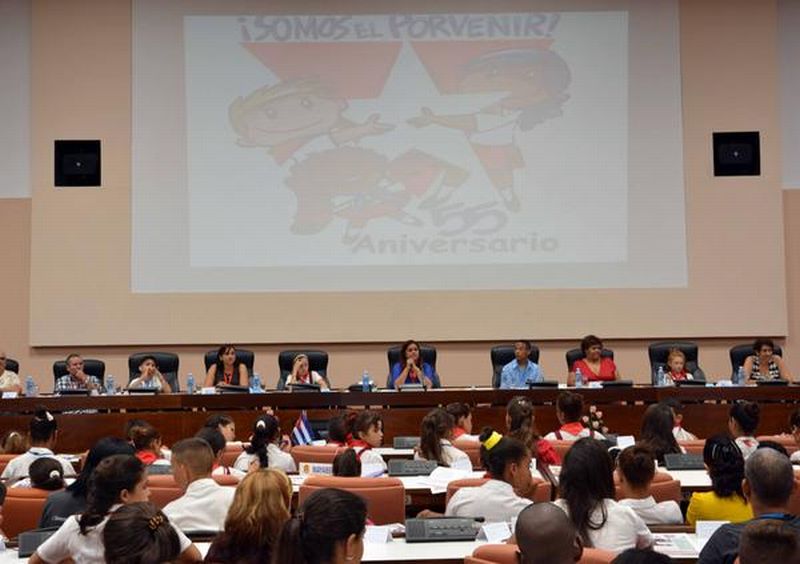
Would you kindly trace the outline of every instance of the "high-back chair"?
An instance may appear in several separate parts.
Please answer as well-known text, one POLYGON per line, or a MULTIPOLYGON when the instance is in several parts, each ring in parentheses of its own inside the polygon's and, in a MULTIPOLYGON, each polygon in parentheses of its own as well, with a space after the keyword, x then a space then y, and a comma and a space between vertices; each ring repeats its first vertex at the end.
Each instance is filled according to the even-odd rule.
POLYGON ((278 358, 279 370, 280 372, 276 386, 278 390, 284 390, 287 377, 291 374, 295 357, 300 354, 305 354, 308 358, 310 371, 315 371, 326 380, 330 388, 330 381, 327 375, 327 371, 329 359, 328 353, 320 350, 287 350, 280 352, 278 358))
POLYGON ((155 358, 158 369, 164 377, 170 386, 173 392, 180 392, 179 375, 179 358, 177 354, 166 352, 142 352, 130 355, 128 360, 129 372, 129 382, 139 376, 139 366, 146 357, 151 356, 155 358))
POLYGON ((667 361, 669 354, 672 349, 678 349, 686 356, 685 370, 693 375, 693 380, 706 381, 705 372, 699 367, 698 360, 699 355, 697 343, 686 341, 663 341, 650 344, 648 348, 648 354, 651 367, 651 383, 655 386, 657 378, 657 372, 659 367, 663 368, 666 373, 669 370, 667 366, 667 361))
POLYGON ((13 372, 19 375, 19 365, 18 361, 15 360, 7 357, 6 362, 6 370, 13 372))
POLYGON ((767 441, 775 442, 783 446, 787 451, 791 455, 799 449, 799 448, 792 435, 766 435, 757 437, 758 442, 767 441))
MULTIPOLYGON (((509 345, 498 345, 491 348, 490 357, 492 365, 492 384, 493 388, 499 388, 501 383, 501 375, 503 367, 515 358, 514 344, 509 345)), ((528 360, 538 365, 540 353, 538 346, 531 344, 531 349, 528 356, 528 360)))
POLYGON ((364 499, 367 505, 367 516, 377 525, 405 522, 405 492, 403 484, 398 478, 378 478, 340 477, 313 475, 308 477, 300 487, 298 502, 300 506, 312 492, 320 489, 331 488, 343 489, 360 496, 364 499))
POLYGON ((315 446, 309 445, 299 445, 292 447, 290 453, 298 467, 300 463, 333 463, 335 456, 344 448, 334 445, 315 446))
MULTIPOLYGON (((517 564, 519 561, 517 555, 518 545, 508 544, 485 544, 475 549, 472 555, 465 558, 465 564, 517 564)), ((610 564, 617 555, 613 552, 592 548, 584 548, 579 564, 610 564)))
POLYGON ((148 475, 147 480, 147 485, 150 492, 150 502, 160 510, 169 503, 179 498, 184 494, 184 490, 177 484, 174 478, 171 474, 165 474, 163 475, 148 475))
POLYGON ((3 506, 3 530, 9 538, 15 537, 20 533, 37 528, 47 497, 52 491, 35 488, 8 488, 3 506))
POLYGON ((687 454, 701 454, 702 456, 705 444, 705 439, 698 439, 696 440, 682 441, 678 441, 679 446, 683 447, 687 454))
POLYGON ((241 443, 228 443, 225 447, 220 462, 224 466, 233 466, 236 460, 243 451, 245 446, 241 443))

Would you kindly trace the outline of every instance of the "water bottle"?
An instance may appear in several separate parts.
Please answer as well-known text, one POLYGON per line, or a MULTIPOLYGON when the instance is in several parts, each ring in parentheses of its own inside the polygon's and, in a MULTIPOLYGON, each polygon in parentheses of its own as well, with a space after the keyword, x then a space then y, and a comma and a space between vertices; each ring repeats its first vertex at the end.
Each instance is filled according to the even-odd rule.
POLYGON ((368 371, 365 369, 362 374, 361 383, 363 392, 367 392, 371 391, 370 382, 370 377, 368 371))
POLYGON ((740 366, 737 371, 735 380, 733 383, 734 385, 741 386, 745 385, 745 376, 744 371, 742 366, 740 366))
POLYGON ((261 386, 260 377, 259 373, 254 372, 252 377, 250 380, 250 393, 259 393, 262 391, 261 386))
POLYGON ((657 370, 656 379, 656 386, 661 387, 666 386, 666 378, 663 366, 658 366, 657 370))
POLYGON ((582 388, 584 383, 583 379, 583 375, 579 367, 575 371, 575 387, 578 388, 582 388))
POLYGON ((25 382, 25 393, 26 397, 35 397, 36 393, 36 385, 31 375, 27 375, 25 382))
POLYGON ((115 395, 116 390, 115 387, 114 378, 112 374, 107 374, 105 381, 105 387, 107 395, 115 395))
POLYGON ((191 395, 195 393, 195 380, 193 375, 190 371, 187 376, 187 393, 191 395))

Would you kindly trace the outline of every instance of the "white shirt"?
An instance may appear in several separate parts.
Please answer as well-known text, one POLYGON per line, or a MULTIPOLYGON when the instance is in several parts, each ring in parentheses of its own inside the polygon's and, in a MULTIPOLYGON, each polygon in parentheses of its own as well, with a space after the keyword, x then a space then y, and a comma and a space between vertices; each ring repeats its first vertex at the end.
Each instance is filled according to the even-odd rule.
MULTIPOLYGON (((269 444, 267 447, 267 453, 270 468, 274 468, 282 470, 287 473, 295 473, 297 470, 294 460, 290 454, 283 451, 275 444, 269 444)), ((237 470, 244 472, 248 471, 251 461, 259 459, 255 454, 249 454, 244 450, 237 458, 233 466, 237 470)))
POLYGON ((673 435, 677 441, 690 441, 697 440, 697 437, 693 434, 687 431, 680 426, 673 426, 673 435))
POLYGON ((184 495, 166 505, 163 509, 164 514, 179 528, 189 531, 222 531, 227 513, 233 500, 235 488, 217 484, 212 478, 204 478, 190 482, 184 495))
POLYGON ((584 428, 576 435, 560 430, 561 439, 558 438, 555 432, 548 433, 544 438, 550 441, 562 440, 567 441, 576 441, 582 438, 591 437, 598 440, 604 440, 605 438, 602 434, 596 431, 592 434, 588 428, 584 428))
POLYGON ((20 379, 16 373, 8 370, 4 370, 4 372, 0 376, 0 388, 9 388, 13 386, 20 386, 20 379))
POLYGON ((41 447, 31 447, 27 452, 16 457, 10 460, 4 470, 0 478, 5 480, 12 479, 16 479, 28 477, 30 465, 36 460, 40 458, 47 457, 56 459, 62 465, 65 477, 70 476, 75 476, 74 469, 69 461, 61 457, 57 456, 49 449, 41 447))
POLYGON ((502 521, 509 522, 519 514, 523 509, 532 504, 532 500, 518 496, 513 490, 511 485, 503 481, 492 479, 478 487, 462 487, 454 494, 447 505, 445 515, 459 517, 484 517, 487 522, 497 522, 502 521))
MULTIPOLYGON (((451 442, 445 439, 441 440, 442 454, 442 458, 445 464, 452 468, 462 469, 470 471, 472 470, 472 464, 468 454, 453 446, 451 442)), ((427 460, 415 451, 414 460, 427 460)))
POLYGON ((683 524, 684 520, 678 503, 673 500, 657 503, 653 497, 650 496, 646 498, 640 499, 625 498, 619 501, 620 505, 629 507, 647 524, 683 524))
MULTIPOLYGON (((86 535, 81 535, 77 514, 69 517, 55 533, 36 549, 36 553, 45 561, 49 563, 58 563, 70 557, 77 564, 104 564, 105 556, 103 541, 103 531, 108 519, 108 516, 96 526, 88 530, 86 535)), ((179 539, 181 554, 193 544, 181 530, 173 525, 179 539)), ((112 506, 112 511, 121 506, 112 506)))
POLYGON ((800 450, 798 450, 791 454, 790 459, 791 462, 796 463, 800 463, 800 450))
POLYGON ((373 477, 377 474, 383 474, 388 470, 388 466, 381 455, 373 450, 360 446, 352 447, 360 461, 362 466, 362 477, 373 477), (377 469, 382 469, 378 473, 377 469))
MULTIPOLYGON (((605 524, 598 530, 589 530, 588 535, 593 547, 618 553, 630 548, 648 548, 654 544, 654 537, 642 519, 636 514, 632 508, 622 505, 611 499, 606 499, 603 501, 607 517, 605 524)), ((599 507, 590 517, 592 522, 599 524, 602 520, 602 514, 599 507)), ((567 513, 569 513, 565 499, 559 499, 553 502, 567 513)))
POLYGON ((230 475, 240 480, 247 474, 244 472, 235 468, 220 465, 213 469, 212 476, 225 475, 230 475))
POLYGON ((734 440, 736 444, 740 450, 745 460, 758 449, 758 442, 755 438, 750 436, 745 437, 739 437, 734 440))

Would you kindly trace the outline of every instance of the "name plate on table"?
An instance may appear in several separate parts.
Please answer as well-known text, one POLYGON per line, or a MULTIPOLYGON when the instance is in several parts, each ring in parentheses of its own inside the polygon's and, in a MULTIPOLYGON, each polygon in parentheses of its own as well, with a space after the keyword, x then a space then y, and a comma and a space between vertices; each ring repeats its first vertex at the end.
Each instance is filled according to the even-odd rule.
POLYGON ((391 526, 373 526, 367 525, 364 537, 364 542, 370 544, 386 544, 392 540, 391 526))
POLYGON ((218 392, 217 391, 215 387, 211 386, 212 387, 202 387, 200 391, 201 396, 202 395, 214 395, 218 392))
POLYGON ((477 537, 480 540, 485 540, 491 543, 502 543, 512 536, 508 523, 503 521, 499 522, 492 522, 483 524, 477 537))
POLYGON ((2 393, 2 399, 15 399, 18 397, 18 393, 14 391, 8 391, 2 393))
POLYGON ((298 472, 301 477, 312 475, 333 475, 333 465, 330 463, 322 463, 300 462, 298 466, 298 472))

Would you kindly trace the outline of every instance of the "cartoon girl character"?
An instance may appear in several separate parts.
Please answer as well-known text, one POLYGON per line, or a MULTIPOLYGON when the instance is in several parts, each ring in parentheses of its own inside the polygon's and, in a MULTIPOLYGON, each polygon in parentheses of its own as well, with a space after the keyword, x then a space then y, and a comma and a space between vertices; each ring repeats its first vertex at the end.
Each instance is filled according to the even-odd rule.
POLYGON ((486 53, 465 64, 459 86, 459 92, 469 93, 508 92, 507 96, 473 114, 455 115, 437 115, 428 108, 422 108, 420 115, 409 120, 410 125, 424 127, 433 124, 464 131, 495 188, 510 211, 517 211, 521 205, 514 189, 514 171, 524 166, 523 157, 515 142, 516 131, 528 131, 544 121, 562 114, 562 106, 569 97, 566 91, 571 81, 571 73, 565 61, 551 49, 527 48, 504 50, 486 53))
POLYGON ((414 148, 391 160, 373 150, 355 146, 365 136, 382 134, 393 129, 392 125, 380 123, 378 114, 373 114, 363 124, 356 123, 343 117, 347 104, 316 79, 298 79, 260 88, 247 96, 238 98, 229 106, 229 119, 238 137, 237 143, 244 147, 266 147, 277 164, 288 166, 289 174, 285 184, 297 195, 298 207, 291 231, 300 234, 312 234, 323 230, 336 216, 347 220, 346 240, 354 240, 359 230, 371 219, 389 217, 409 225, 421 225, 421 221, 403 210, 412 198, 426 194, 433 186, 462 184, 467 178, 467 172, 414 148))

